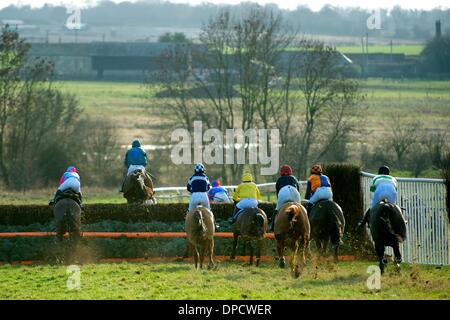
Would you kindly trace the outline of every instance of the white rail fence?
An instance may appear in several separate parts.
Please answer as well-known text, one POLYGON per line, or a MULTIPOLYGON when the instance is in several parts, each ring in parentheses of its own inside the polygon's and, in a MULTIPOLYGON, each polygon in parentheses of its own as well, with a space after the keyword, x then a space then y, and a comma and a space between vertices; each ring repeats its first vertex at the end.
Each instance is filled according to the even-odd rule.
MULTIPOLYGON (((397 178, 398 184, 398 205, 406 209, 403 213, 407 223, 407 238, 401 248, 404 261, 410 263, 441 265, 450 265, 450 237, 448 216, 447 216, 445 199, 446 195, 444 180, 438 179, 404 178, 397 178)), ((373 174, 362 172, 362 185, 365 207, 370 207, 371 195, 369 190, 373 174)), ((388 252, 392 254, 392 251, 390 247, 388 252)))
MULTIPOLYGON (((157 200, 170 201, 187 202, 190 196, 185 187, 162 187, 160 188, 155 188, 157 200)), ((264 200, 271 202, 276 200, 276 195, 275 182, 268 183, 258 184, 257 185, 263 197, 265 196, 264 200)), ((233 193, 229 191, 233 191, 238 187, 235 185, 228 186, 221 186, 228 190, 231 194, 233 193)), ((298 181, 305 190, 306 187, 306 181, 298 181)))

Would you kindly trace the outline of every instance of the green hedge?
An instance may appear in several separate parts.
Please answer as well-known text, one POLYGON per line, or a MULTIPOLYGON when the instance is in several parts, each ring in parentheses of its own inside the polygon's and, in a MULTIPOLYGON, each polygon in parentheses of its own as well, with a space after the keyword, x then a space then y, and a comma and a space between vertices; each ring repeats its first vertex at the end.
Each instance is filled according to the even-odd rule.
MULTIPOLYGON (((185 213, 187 209, 187 204, 179 203, 169 203, 167 204, 159 204, 146 206, 142 205, 114 204, 93 204, 84 206, 82 218, 83 223, 92 223, 107 220, 113 220, 127 222, 134 222, 139 221, 144 222, 153 221, 172 222, 183 221, 185 213)), ((53 214, 50 206, 40 205, 23 205, 19 206, 7 205, 2 205, 0 208, 0 225, 29 225, 35 223, 46 223, 53 220, 53 214)), ((212 204, 211 207, 216 219, 227 219, 231 217, 234 206, 233 204, 212 204)), ((260 208, 265 211, 270 218, 275 207, 273 203, 261 203, 260 208)))
MULTIPOLYGON (((86 261, 92 261, 102 258, 131 258, 154 257, 166 257, 183 256, 186 246, 185 239, 179 238, 168 239, 164 238, 134 239, 122 237, 118 238, 83 238, 77 256, 86 261)), ((52 262, 60 261, 71 250, 69 246, 58 246, 55 237, 23 238, 12 238, 0 239, 0 261, 37 260, 52 262)), ((118 221, 106 220, 96 223, 82 225, 82 231, 125 231, 181 231, 183 227, 183 222, 177 222, 165 223, 160 221, 127 223, 118 221)), ((35 224, 27 226, 10 226, 0 225, 0 232, 25 231, 55 231, 54 221, 44 224, 35 224)), ((215 238, 215 255, 231 255, 232 238, 215 238)), ((275 241, 267 238, 264 242, 263 255, 275 255, 275 241)), ((231 232, 231 224, 226 220, 218 220, 220 231, 231 232)), ((344 238, 344 244, 340 254, 351 254, 351 249, 346 238, 344 238)), ((243 245, 241 240, 237 254, 242 255, 243 245)), ((314 244, 311 250, 315 251, 314 244)), ((69 242, 66 238, 64 244, 69 242)))
POLYGON ((355 253, 360 253, 364 255, 372 251, 371 244, 367 241, 367 237, 364 231, 358 231, 356 227, 359 220, 362 218, 366 208, 364 208, 363 193, 361 187, 361 168, 358 166, 350 164, 328 164, 323 166, 324 174, 326 174, 330 179, 333 191, 333 200, 341 206, 346 220, 345 233, 350 245, 353 249, 355 253))

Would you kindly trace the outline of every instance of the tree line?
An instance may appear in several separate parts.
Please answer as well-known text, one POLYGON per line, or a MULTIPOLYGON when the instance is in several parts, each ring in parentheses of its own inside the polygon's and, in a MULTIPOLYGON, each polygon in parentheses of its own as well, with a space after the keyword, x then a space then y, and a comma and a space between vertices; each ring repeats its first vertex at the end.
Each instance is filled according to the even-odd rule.
POLYGON ((118 183, 117 174, 118 170, 116 135, 114 126, 104 120, 89 119, 80 107, 77 98, 71 94, 63 93, 52 81, 53 64, 50 60, 43 58, 31 58, 27 56, 30 46, 18 33, 7 26, 1 29, 0 42, 0 179, 3 186, 12 189, 22 190, 56 184, 66 166, 75 164, 83 174, 83 181, 93 182, 97 185, 118 183))
MULTIPOLYGON (((125 25, 135 25, 153 27, 180 27, 201 28, 202 22, 223 9, 229 10, 232 15, 245 15, 251 9, 254 4, 250 2, 244 2, 237 5, 226 5, 202 4, 194 6, 167 2, 129 2, 115 3, 111 1, 101 1, 98 5, 82 10, 82 21, 89 26, 110 26, 119 27, 125 25)), ((367 33, 366 22, 371 13, 367 10, 353 7, 343 8, 326 5, 318 11, 314 11, 306 6, 300 6, 293 10, 285 10, 280 8, 275 4, 267 4, 265 8, 282 15, 284 19, 305 33, 347 36, 363 36, 367 33)), ((406 9, 396 6, 390 10, 386 9, 381 9, 382 30, 370 30, 370 35, 404 39, 413 39, 422 40, 430 38, 434 33, 434 22, 439 19, 443 22, 444 32, 449 33, 450 27, 450 9, 416 10, 406 9)), ((35 9, 28 6, 17 7, 12 5, 0 10, 0 19, 21 19, 29 24, 44 25, 53 24, 64 25, 67 19, 66 7, 47 5, 35 9)))

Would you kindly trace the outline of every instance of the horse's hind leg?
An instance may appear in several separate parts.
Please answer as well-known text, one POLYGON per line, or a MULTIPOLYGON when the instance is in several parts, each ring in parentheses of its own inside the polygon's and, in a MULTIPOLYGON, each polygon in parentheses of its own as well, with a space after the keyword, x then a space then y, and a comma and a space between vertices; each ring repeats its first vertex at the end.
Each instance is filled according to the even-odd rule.
POLYGON ((334 262, 338 262, 339 258, 338 259, 339 249, 340 244, 338 243, 336 244, 334 244, 334 262))
POLYGON ((203 267, 204 256, 206 247, 206 241, 203 241, 200 247, 200 269, 204 268, 203 267))
POLYGON ((256 266, 259 266, 261 257, 261 250, 263 241, 261 240, 257 240, 256 258, 256 266))
POLYGON ((277 238, 277 251, 279 259, 279 266, 280 268, 284 268, 286 265, 285 258, 283 253, 284 249, 284 238, 280 236, 281 237, 277 238))
POLYGON ((398 242, 397 241, 393 247, 394 254, 395 258, 395 264, 398 272, 399 270, 400 272, 400 263, 402 262, 402 258, 400 250, 400 247, 398 242))
POLYGON ((233 240, 232 253, 230 259, 235 259, 236 255, 236 250, 238 242, 238 235, 235 231, 235 233, 233 233, 233 240))
POLYGON ((384 253, 385 249, 384 244, 378 241, 375 242, 375 247, 377 255, 379 259, 379 265, 381 273, 382 275, 387 264, 387 260, 384 257, 384 253))
POLYGON ((253 241, 249 240, 248 243, 250 250, 250 254, 249 265, 253 265, 253 256, 254 254, 252 242, 253 241))
POLYGON ((296 240, 292 239, 292 250, 291 265, 291 269, 292 273, 295 278, 298 278, 300 274, 298 262, 298 256, 297 258, 298 250, 298 239, 296 240))
POLYGON ((199 254, 197 247, 191 243, 190 242, 190 246, 193 252, 193 253, 195 268, 196 269, 198 270, 199 254))
POLYGON ((215 266, 214 259, 213 261, 214 249, 214 241, 213 239, 209 239, 208 241, 209 253, 209 263, 208 267, 209 269, 213 269, 215 266))

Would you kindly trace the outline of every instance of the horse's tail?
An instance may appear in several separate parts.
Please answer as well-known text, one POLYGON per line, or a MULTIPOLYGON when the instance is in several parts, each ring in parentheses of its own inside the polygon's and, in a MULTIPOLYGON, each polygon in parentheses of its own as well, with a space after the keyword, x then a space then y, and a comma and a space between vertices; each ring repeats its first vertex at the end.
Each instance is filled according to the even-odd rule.
POLYGON ((331 242, 334 244, 343 244, 342 240, 345 226, 345 221, 342 210, 336 203, 330 202, 329 209, 328 207, 330 217, 328 221, 328 228, 330 236, 331 242))
POLYGON ((286 215, 288 216, 288 220, 290 224, 290 229, 293 230, 299 222, 300 221, 300 217, 301 211, 299 207, 294 205, 290 205, 290 206, 286 208, 286 215))
POLYGON ((202 211, 200 210, 195 210, 194 214, 193 215, 193 219, 194 225, 193 232, 196 237, 205 237, 207 233, 207 230, 202 211))

